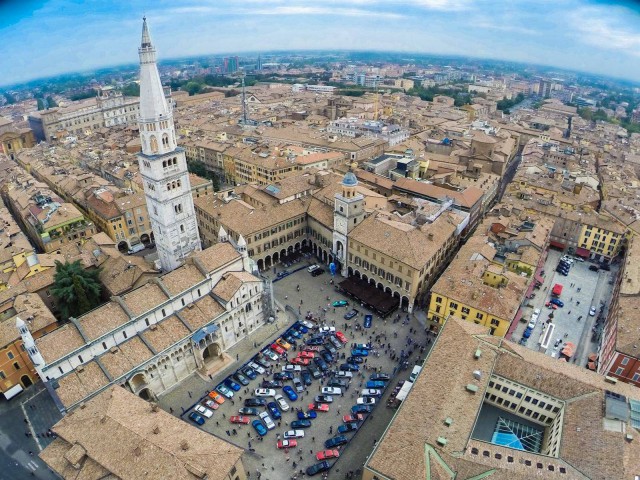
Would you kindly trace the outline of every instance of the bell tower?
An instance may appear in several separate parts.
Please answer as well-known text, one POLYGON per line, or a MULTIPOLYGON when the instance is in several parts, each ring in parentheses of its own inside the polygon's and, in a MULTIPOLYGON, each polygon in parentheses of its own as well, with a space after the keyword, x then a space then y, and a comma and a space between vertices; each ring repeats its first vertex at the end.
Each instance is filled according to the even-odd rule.
POLYGON ((138 155, 140 173, 144 181, 144 188, 149 216, 161 265, 164 271, 170 271, 180 266, 188 255, 201 249, 200 241, 184 148, 177 146, 172 111, 165 98, 156 63, 156 51, 151 41, 146 19, 144 17, 141 45, 139 49, 140 67, 140 105, 139 128, 142 150, 138 155))
POLYGON ((333 245, 333 252, 335 253, 336 259, 340 264, 340 271, 343 276, 347 277, 347 261, 348 235, 350 231, 364 219, 364 196, 357 192, 358 181, 355 175, 350 171, 345 174, 341 186, 341 193, 336 193, 335 197, 334 214, 333 245))

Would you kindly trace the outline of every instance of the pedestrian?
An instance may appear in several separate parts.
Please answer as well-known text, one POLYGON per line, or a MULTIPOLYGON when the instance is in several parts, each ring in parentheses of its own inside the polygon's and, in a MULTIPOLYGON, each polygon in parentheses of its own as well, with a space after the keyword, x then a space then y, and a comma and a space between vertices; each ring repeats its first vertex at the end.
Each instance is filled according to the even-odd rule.
POLYGON ((226 434, 229 436, 231 436, 231 434, 229 430, 226 430, 226 434))
POLYGON ((192 392, 190 391, 188 391, 189 398, 192 398, 192 392))
POLYGON ((222 414, 224 419, 225 417, 226 419, 226 414, 225 413, 222 414))
POLYGON ((216 421, 216 426, 219 426, 219 421, 216 421))
POLYGON ((172 415, 174 412, 173 408, 171 407, 170 406, 169 410, 172 415))
POLYGON ((237 435, 237 431, 235 428, 233 429, 232 430, 233 435, 237 435))

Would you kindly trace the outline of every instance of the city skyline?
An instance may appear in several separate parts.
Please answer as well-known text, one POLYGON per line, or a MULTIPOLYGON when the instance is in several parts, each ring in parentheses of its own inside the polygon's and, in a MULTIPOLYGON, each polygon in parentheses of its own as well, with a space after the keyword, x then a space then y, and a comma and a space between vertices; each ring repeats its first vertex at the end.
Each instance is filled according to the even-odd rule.
POLYGON ((564 0, 560 2, 517 1, 506 7, 495 2, 473 2, 465 0, 328 1, 319 6, 302 1, 277 1, 249 0, 240 7, 229 2, 160 1, 150 5, 143 2, 104 4, 92 0, 81 4, 65 0, 9 2, 0 7, 0 41, 4 46, 5 68, 0 84, 8 85, 59 74, 134 63, 137 52, 129 47, 138 36, 141 16, 147 16, 163 59, 235 52, 278 50, 363 50, 405 52, 514 61, 588 72, 633 80, 640 78, 640 66, 637 61, 640 50, 640 15, 637 7, 629 2, 564 0))

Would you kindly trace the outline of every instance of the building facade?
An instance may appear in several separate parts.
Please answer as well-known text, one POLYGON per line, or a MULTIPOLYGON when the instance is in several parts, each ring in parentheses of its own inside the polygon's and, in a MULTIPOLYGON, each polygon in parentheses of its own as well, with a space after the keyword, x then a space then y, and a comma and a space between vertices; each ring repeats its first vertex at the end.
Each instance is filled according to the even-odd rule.
POLYGON ((139 49, 140 63, 140 85, 141 89, 139 126, 142 148, 139 158, 140 172, 143 178, 148 210, 160 260, 163 270, 168 271, 174 270, 192 253, 201 249, 199 236, 184 149, 177 146, 172 111, 165 98, 156 63, 156 51, 152 44, 145 18, 143 24, 142 43, 139 49))

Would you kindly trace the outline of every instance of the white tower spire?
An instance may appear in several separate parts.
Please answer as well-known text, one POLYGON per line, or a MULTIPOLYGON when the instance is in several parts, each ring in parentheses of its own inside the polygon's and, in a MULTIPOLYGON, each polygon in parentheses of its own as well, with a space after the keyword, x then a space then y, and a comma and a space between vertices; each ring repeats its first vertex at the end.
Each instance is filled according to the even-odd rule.
POLYGON ((138 156, 141 175, 143 179, 148 211, 159 257, 163 270, 170 271, 182 264, 185 257, 201 248, 184 149, 177 146, 171 106, 166 101, 156 63, 156 51, 152 44, 145 17, 143 23, 141 45, 139 49, 140 65, 140 109, 139 126, 142 151, 138 156))
POLYGON ((37 372, 41 379, 45 380, 45 377, 42 372, 42 368, 45 366, 45 362, 38 349, 35 343, 31 333, 25 323, 20 317, 16 317, 16 326, 19 331, 25 348, 28 353, 37 372))

